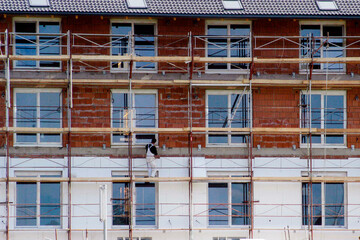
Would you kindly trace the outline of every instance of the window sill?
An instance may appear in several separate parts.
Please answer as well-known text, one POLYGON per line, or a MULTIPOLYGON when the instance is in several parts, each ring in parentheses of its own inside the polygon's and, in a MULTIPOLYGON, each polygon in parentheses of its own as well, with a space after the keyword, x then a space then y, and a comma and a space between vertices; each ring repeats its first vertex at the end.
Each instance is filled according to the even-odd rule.
MULTIPOLYGON (((341 71, 337 71, 329 70, 327 71, 323 69, 315 69, 317 70, 313 70, 312 74, 316 75, 331 74, 335 74, 333 75, 338 74, 344 75, 346 74, 346 70, 341 71)), ((300 69, 299 74, 307 74, 307 71, 305 70, 301 70, 300 69)))
MULTIPOLYGON (((315 148, 319 148, 317 149, 325 148, 340 149, 347 149, 348 147, 344 145, 329 145, 331 144, 326 145, 322 145, 312 144, 312 146, 310 147, 315 148)), ((308 144, 300 144, 300 148, 307 148, 308 146, 308 144)))
POLYGON ((217 69, 209 70, 211 69, 206 69, 205 72, 205 74, 249 74, 250 72, 250 70, 243 70, 245 69, 237 70, 229 70, 221 69, 217 69))
POLYGON ((208 143, 207 142, 206 147, 213 148, 225 147, 228 148, 236 148, 238 147, 245 148, 249 146, 246 144, 229 144, 231 145, 227 144, 214 144, 208 143))
POLYGON ((13 147, 42 147, 40 148, 44 147, 49 148, 53 147, 56 148, 61 148, 63 147, 62 144, 58 143, 60 144, 50 144, 46 143, 42 144, 24 144, 14 143, 13 147))

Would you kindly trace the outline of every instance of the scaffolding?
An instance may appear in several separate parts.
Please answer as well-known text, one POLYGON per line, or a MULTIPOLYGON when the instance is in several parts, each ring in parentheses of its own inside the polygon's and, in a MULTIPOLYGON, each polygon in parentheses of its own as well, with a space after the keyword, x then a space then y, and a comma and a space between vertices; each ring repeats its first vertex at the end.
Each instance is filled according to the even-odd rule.
MULTIPOLYGON (((67 227, 66 231, 68 240, 72 240, 72 231, 93 231, 82 229, 72 229, 73 214, 72 189, 72 183, 128 183, 129 187, 126 199, 129 214, 128 235, 129 239, 133 239, 134 228, 133 217, 133 183, 144 182, 144 178, 134 175, 134 163, 132 135, 140 133, 166 134, 173 133, 186 134, 188 139, 188 165, 179 167, 188 169, 188 177, 158 177, 146 179, 146 182, 188 182, 188 214, 183 215, 189 220, 188 230, 189 239, 194 239, 192 231, 201 229, 194 227, 194 217, 208 217, 208 208, 202 213, 194 213, 193 206, 200 205, 193 200, 193 183, 217 181, 249 183, 249 201, 245 203, 250 211, 247 216, 249 220, 248 238, 254 238, 254 206, 258 204, 254 198, 254 182, 298 182, 309 183, 308 194, 310 198, 308 220, 309 239, 314 240, 312 183, 326 182, 359 183, 360 177, 341 176, 337 177, 323 176, 319 177, 313 176, 314 166, 312 159, 312 135, 321 134, 349 134, 359 135, 359 128, 312 128, 311 123, 305 127, 253 127, 253 111, 248 108, 249 124, 245 127, 230 127, 229 123, 221 127, 202 127, 194 123, 193 110, 194 90, 198 88, 207 88, 220 87, 224 89, 242 89, 241 99, 245 92, 249 91, 248 106, 253 106, 252 92, 254 87, 267 86, 286 86, 307 88, 310 93, 313 87, 340 88, 359 86, 360 80, 312 80, 313 64, 343 63, 352 64, 360 64, 360 57, 319 58, 314 55, 329 42, 329 37, 321 39, 321 46, 315 49, 315 39, 311 35, 306 42, 310 43, 306 46, 300 42, 305 37, 276 37, 240 36, 234 37, 238 42, 251 41, 250 47, 241 45, 242 51, 252 53, 243 57, 209 57, 205 54, 209 44, 221 49, 222 46, 218 46, 209 40, 209 36, 193 36, 191 32, 186 36, 153 36, 158 44, 157 51, 165 53, 159 56, 138 56, 135 51, 135 39, 138 35, 80 34, 68 32, 64 34, 53 34, 51 39, 66 43, 58 45, 64 53, 60 55, 13 55, 16 39, 23 38, 26 34, 18 34, 5 31, 1 36, 1 58, 4 62, 5 76, 1 81, 5 85, 6 113, 5 125, 0 130, 5 135, 6 153, 6 177, 0 180, 6 184, 6 239, 10 240, 10 231, 22 231, 15 229, 10 229, 11 209, 17 205, 10 202, 9 194, 11 182, 61 182, 67 184, 68 198, 64 205, 67 209, 67 215, 60 218, 67 218, 67 227), (10 135, 17 133, 34 133, 63 134, 67 136, 67 161, 58 164, 67 169, 67 177, 10 177, 11 167, 10 135), (128 136, 128 173, 126 177, 100 177, 84 178, 72 176, 73 165, 72 160, 72 134, 102 134, 121 133, 128 136), (58 128, 22 127, 11 126, 15 119, 9 115, 12 110, 11 88, 22 84, 32 86, 60 86, 65 88, 68 95, 65 114, 66 126, 58 128), (104 86, 120 86, 128 88, 129 107, 126 117, 127 123, 122 127, 73 127, 72 116, 74 86, 85 86, 83 85, 104 86), (188 126, 173 128, 141 128, 134 126, 134 106, 132 106, 132 90, 144 86, 172 86, 173 84, 187 88, 187 117, 188 126), (254 175, 255 164, 253 153, 254 136, 263 134, 309 136, 307 161, 300 169, 306 168, 309 175, 300 177, 259 177, 254 175), (217 176, 197 177, 192 173, 197 166, 194 162, 193 152, 194 146, 194 135, 217 134, 229 134, 245 135, 247 151, 247 173, 243 176, 217 176), (14 79, 10 76, 12 61, 58 61, 67 64, 60 69, 67 72, 66 79, 36 79, 30 78, 14 79), (257 64, 306 64, 307 79, 299 80, 254 79, 254 69, 257 64), (219 63, 240 64, 247 67, 242 74, 247 76, 240 80, 194 80, 194 75, 204 73, 207 65, 219 63), (153 64, 157 65, 152 73, 162 73, 166 72, 187 74, 187 79, 142 80, 134 78, 134 71, 153 64), (96 79, 74 78, 74 72, 80 73, 84 71, 105 72, 117 71, 120 64, 128 77, 121 79, 96 79), (299 48, 306 48, 310 56, 294 57, 255 57, 258 51, 288 50, 299 53, 299 48), (124 39, 128 41, 125 55, 110 55, 113 44, 124 39), (137 62, 146 63, 139 69, 133 67, 137 62), (90 50, 90 54, 80 54, 85 48, 90 50), (275 45, 280 42, 281 48, 275 45)), ((360 50, 357 45, 360 41, 353 37, 353 41, 341 49, 360 50)), ((231 123, 236 114, 236 109, 226 121, 231 123)), ((56 238, 61 230, 45 230, 54 231, 56 238)), ((51 40, 43 45, 51 44, 51 40)), ((354 231, 360 231, 360 229, 350 229, 354 231)))

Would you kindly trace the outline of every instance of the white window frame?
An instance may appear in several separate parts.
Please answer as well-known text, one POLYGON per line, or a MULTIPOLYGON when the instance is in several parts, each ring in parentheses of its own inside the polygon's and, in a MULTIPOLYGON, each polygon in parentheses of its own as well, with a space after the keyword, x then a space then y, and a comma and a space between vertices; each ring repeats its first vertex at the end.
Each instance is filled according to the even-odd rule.
MULTIPOLYGON (((37 104, 40 104, 40 93, 48 93, 46 92, 53 93, 59 93, 60 95, 60 127, 58 128, 62 128, 63 124, 62 115, 62 89, 48 88, 14 88, 13 97, 14 95, 13 115, 14 119, 13 124, 16 128, 17 126, 17 122, 16 118, 17 114, 16 93, 33 93, 37 94, 37 104)), ((16 132, 18 133, 14 133, 14 146, 31 147, 35 146, 40 147, 61 147, 62 145, 62 133, 59 133, 60 138, 60 142, 55 143, 43 142, 43 144, 40 140, 40 137, 41 133, 33 133, 36 134, 37 141, 33 143, 27 143, 17 142, 16 139, 16 134, 22 132, 16 132)), ((36 106, 37 112, 37 128, 40 128, 40 105, 36 106)))
MULTIPOLYGON (((228 20, 224 21, 214 20, 207 20, 205 24, 206 37, 208 34, 208 26, 211 25, 223 26, 227 26, 227 36, 231 36, 230 33, 230 25, 249 25, 250 31, 249 39, 250 56, 251 58, 252 52, 251 53, 252 45, 252 21, 236 20, 228 20)), ((230 74, 249 73, 249 69, 231 69, 231 63, 227 63, 227 69, 209 69, 208 67, 209 63, 205 63, 205 72, 208 73, 217 73, 230 74)), ((227 40, 227 55, 230 59, 231 53, 230 44, 231 40, 229 37, 227 40)), ((208 44, 209 43, 205 42, 205 56, 208 57, 208 44)))
MULTIPOLYGON (((136 207, 131 207, 131 220, 133 224, 134 227, 138 229, 155 229, 158 227, 159 215, 159 206, 158 208, 159 202, 159 185, 155 182, 152 183, 156 186, 154 186, 155 196, 155 225, 137 225, 136 222, 136 207)), ((140 183, 138 182, 127 182, 125 183, 131 184, 133 194, 132 195, 133 201, 132 206, 136 206, 136 183, 140 183)), ((113 229, 128 229, 130 225, 114 225, 112 220, 113 216, 111 219, 111 225, 113 229)), ((134 173, 134 177, 140 178, 144 178, 144 182, 146 182, 146 179, 147 173, 137 172, 138 173, 134 173)), ((128 173, 113 172, 111 177, 119 177, 128 175, 128 173)), ((112 182, 111 191, 111 195, 113 198, 113 184, 112 182)), ((113 215, 113 211, 111 208, 111 212, 113 215)), ((112 202, 111 205, 113 204, 112 202)))
MULTIPOLYGON (((323 27, 326 26, 342 26, 343 28, 343 32, 342 37, 346 36, 346 21, 341 20, 337 21, 333 20, 325 21, 304 20, 299 22, 299 33, 301 39, 301 26, 303 25, 307 25, 320 26, 321 37, 323 34, 323 27)), ((313 74, 324 74, 324 72, 332 73, 337 74, 346 74, 346 69, 347 65, 348 64, 344 63, 344 67, 342 71, 326 70, 323 66, 327 63, 320 63, 320 69, 313 69, 313 74)), ((299 73, 302 74, 307 74, 307 70, 306 69, 302 69, 303 64, 299 63, 299 73)), ((343 57, 346 57, 346 52, 347 52, 345 48, 346 44, 346 38, 343 39, 344 48, 343 53, 343 57)), ((320 57, 324 57, 324 47, 322 47, 320 51, 320 57)), ((301 48, 300 46, 299 53, 299 57, 301 57, 301 48)))
MULTIPOLYGON (((245 180, 212 180, 208 182, 206 192, 207 201, 207 205, 210 206, 209 195, 209 183, 227 183, 228 185, 228 225, 210 225, 209 218, 210 220, 210 216, 207 217, 207 228, 233 228, 248 229, 249 225, 233 225, 232 222, 232 206, 232 184, 235 183, 245 183, 250 184, 250 182, 245 180)), ((208 172, 208 177, 244 177, 249 175, 243 172, 236 173, 234 172, 230 173, 218 172, 210 172, 209 174, 208 172)), ((209 208, 206 213, 209 215, 209 208)), ((251 219, 250 215, 249 217, 249 221, 251 219)), ((249 206, 249 210, 250 212, 250 208, 249 206)))
MULTIPOLYGON (((228 97, 228 104, 232 103, 231 102, 231 95, 234 94, 241 94, 243 90, 241 89, 239 90, 206 90, 206 105, 205 109, 206 123, 206 127, 209 127, 209 121, 208 117, 209 113, 209 105, 208 96, 211 95, 227 95, 228 97)), ((226 143, 209 143, 209 134, 207 131, 206 138, 206 146, 209 147, 220 147, 218 146, 225 147, 247 147, 247 143, 231 143, 231 138, 232 134, 230 130, 232 129, 228 127, 223 129, 229 129, 229 132, 225 132, 224 133, 219 135, 228 135, 228 142, 226 143)), ((250 97, 251 98, 250 94, 248 90, 246 90, 244 94, 244 95, 248 95, 249 101, 249 108, 248 113, 249 117, 248 121, 249 126, 247 127, 251 128, 252 124, 252 107, 250 103, 251 101, 250 97)), ((230 111, 228 111, 228 117, 230 117, 230 111)), ((228 106, 228 108, 230 107, 232 106, 228 106)))
MULTIPOLYGON (((59 34, 59 47, 60 51, 59 55, 55 55, 53 56, 58 56, 60 57, 62 53, 62 38, 60 37, 62 27, 61 22, 61 18, 33 18, 15 17, 12 22, 13 28, 13 32, 17 34, 18 34, 15 30, 15 23, 35 23, 36 25, 36 33, 33 34, 36 35, 36 55, 28 55, 31 56, 40 56, 39 45, 39 22, 55 22, 59 23, 59 26, 60 30, 58 34, 59 34)), ((15 66, 18 64, 16 64, 18 60, 14 60, 14 64, 13 65, 14 69, 21 70, 27 70, 25 71, 34 70, 58 70, 62 69, 62 61, 59 60, 59 67, 40 67, 40 60, 34 60, 36 63, 36 67, 27 67, 15 66)), ((13 54, 16 55, 16 42, 14 38, 13 54)))
MULTIPOLYGON (((29 180, 30 179, 34 178, 34 182, 30 182, 36 184, 37 194, 37 198, 36 203, 37 207, 36 220, 36 225, 32 226, 19 226, 16 224, 17 220, 16 207, 14 209, 14 225, 16 229, 32 229, 36 228, 41 229, 61 229, 63 225, 63 216, 62 218, 64 208, 63 207, 63 185, 60 179, 63 175, 63 171, 35 171, 37 172, 29 171, 16 171, 15 174, 16 177, 29 177, 29 180), (35 180, 38 178, 45 175, 46 176, 58 175, 59 179, 59 182, 53 182, 55 183, 59 183, 60 185, 60 224, 58 225, 40 225, 40 196, 41 194, 40 189, 41 182, 35 180)), ((17 202, 17 191, 16 186, 18 182, 15 182, 14 189, 15 187, 14 193, 14 197, 16 204, 17 202)))
MULTIPOLYGON (((155 95, 155 127, 153 128, 158 128, 159 121, 158 120, 158 92, 157 90, 145 89, 143 90, 137 89, 131 91, 133 96, 131 97, 132 103, 133 112, 132 115, 133 118, 136 118, 136 114, 135 109, 136 108, 135 103, 135 99, 134 95, 137 94, 151 94, 155 95)), ((111 98, 112 100, 112 94, 120 93, 125 93, 129 94, 129 91, 124 89, 112 89, 111 92, 111 98)), ((121 143, 117 143, 113 141, 113 136, 114 132, 111 135, 111 145, 114 146, 127 146, 128 144, 127 142, 121 143)), ((144 143, 137 143, 136 140, 136 134, 132 134, 132 143, 135 145, 140 146, 144 146, 144 143)), ((113 104, 111 100, 111 112, 110 111, 111 117, 111 127, 113 127, 113 104)), ((130 124, 134 127, 136 127, 136 119, 131 119, 132 123, 128 123, 130 124)), ((158 134, 154 134, 156 139, 158 134)), ((131 113, 130 116, 131 118, 131 113)))
MULTIPOLYGON (((135 24, 148 25, 153 25, 154 27, 154 40, 155 56, 158 56, 158 41, 157 37, 158 33, 158 21, 155 19, 134 19, 130 20, 118 19, 112 19, 110 22, 110 29, 109 31, 112 36, 112 24, 115 23, 131 24, 131 33, 133 36, 134 32, 134 26, 135 24)), ((136 66, 136 62, 134 62, 133 65, 133 72, 150 73, 156 73, 158 69, 158 63, 154 62, 155 67, 153 68, 155 69, 137 69, 136 66)), ((125 72, 129 71, 129 63, 123 68, 114 68, 112 67, 112 63, 110 63, 110 68, 111 72, 125 72)), ((112 56, 112 37, 110 37, 110 43, 111 41, 110 48, 110 56, 112 56)))
MULTIPOLYGON (((347 127, 347 110, 346 112, 347 104, 347 94, 345 90, 337 90, 333 91, 333 90, 329 91, 325 90, 313 90, 310 95, 321 95, 321 129, 325 129, 324 113, 325 109, 324 96, 343 96, 344 98, 344 129, 348 128, 347 127)), ((321 142, 320 144, 314 143, 312 143, 312 147, 315 148, 347 148, 347 136, 346 134, 342 134, 344 137, 344 143, 342 144, 331 144, 325 143, 325 134, 318 134, 321 135, 321 142)), ((302 143, 302 136, 300 133, 300 148, 304 148, 308 147, 308 143, 302 143)), ((310 93, 305 91, 300 91, 300 103, 299 103, 301 106, 301 97, 304 93, 304 95, 309 95, 310 93)), ((301 117, 302 115, 301 113, 302 109, 300 106, 299 110, 299 114, 300 118, 299 126, 301 127, 302 121, 301 117)))
MULTIPOLYGON (((329 229, 334 228, 338 229, 339 228, 347 228, 348 224, 348 193, 347 187, 348 188, 347 182, 332 182, 330 181, 324 182, 325 181, 321 182, 321 212, 322 214, 321 219, 322 225, 313 225, 314 228, 319 229, 327 228, 329 229), (325 211, 325 184, 328 183, 342 183, 344 188, 344 225, 325 225, 325 216, 326 218, 325 211)), ((315 177, 346 177, 348 173, 344 172, 313 172, 312 176, 315 177)), ((308 176, 307 172, 302 172, 302 176, 308 176)), ((307 226, 302 224, 302 228, 306 228, 304 227, 307 226)), ((303 197, 302 193, 301 195, 301 199, 303 197)), ((310 183, 308 182, 302 182, 305 183, 310 183)), ((301 183, 301 187, 302 189, 302 185, 301 183)), ((302 203, 302 207, 303 209, 303 205, 302 203)), ((303 214, 302 217, 303 219, 303 214)))

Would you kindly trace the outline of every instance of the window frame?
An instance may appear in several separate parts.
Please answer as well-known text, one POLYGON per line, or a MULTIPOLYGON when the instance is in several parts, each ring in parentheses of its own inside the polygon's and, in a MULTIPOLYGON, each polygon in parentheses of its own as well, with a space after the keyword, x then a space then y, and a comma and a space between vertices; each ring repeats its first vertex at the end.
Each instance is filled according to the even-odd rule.
MULTIPOLYGON (((18 23, 35 23, 36 25, 36 33, 33 34, 36 36, 36 55, 24 55, 27 56, 40 56, 39 43, 40 45, 39 28, 39 23, 42 22, 55 22, 59 23, 59 28, 60 30, 58 34, 59 34, 59 51, 60 49, 59 55, 53 55, 56 56, 61 56, 62 54, 62 39, 60 36, 62 32, 61 18, 33 18, 15 17, 12 21, 12 27, 14 34, 18 34, 15 30, 15 24, 18 23)), ((17 62, 20 60, 13 60, 13 68, 17 70, 22 70, 26 71, 33 70, 61 70, 62 68, 62 61, 53 61, 55 62, 59 62, 59 67, 41 67, 39 63, 43 60, 34 60, 36 62, 36 66, 34 67, 27 67, 17 66, 17 62)), ((13 55, 16 55, 16 42, 14 38, 14 41, 12 49, 13 55)), ((28 60, 28 61, 32 61, 32 60, 28 60)))
MULTIPOLYGON (((302 25, 305 25, 320 26, 321 37, 325 37, 323 35, 323 27, 330 27, 332 26, 337 27, 342 26, 342 37, 346 37, 346 21, 342 20, 338 20, 318 21, 308 20, 304 20, 299 22, 299 28, 300 42, 302 37, 301 34, 301 29, 302 25)), ((327 69, 324 67, 326 63, 320 63, 320 69, 313 69, 313 74, 324 74, 325 72, 337 74, 346 74, 347 63, 343 63, 343 69, 340 71, 335 70, 327 69)), ((307 73, 307 69, 303 69, 303 64, 299 62, 299 73, 301 74, 305 74, 307 73)), ((345 48, 346 44, 346 38, 343 38, 343 43, 344 47, 343 52, 343 56, 341 57, 346 57, 347 52, 345 48)), ((324 49, 322 46, 320 53, 320 57, 324 57, 324 49)), ((299 52, 299 57, 302 58, 302 54, 301 53, 302 49, 300 45, 299 52)), ((301 46, 301 41, 300 44, 301 46)))
MULTIPOLYGON (((252 38, 252 31, 253 27, 252 25, 252 21, 248 20, 227 20, 223 21, 213 20, 207 20, 205 24, 205 37, 207 40, 208 32, 208 26, 211 25, 222 26, 226 26, 227 28, 227 36, 231 36, 230 33, 230 25, 249 25, 249 42, 250 56, 251 59, 252 53, 251 49, 253 44, 251 40, 252 38)), ((232 74, 239 74, 249 73, 250 69, 231 69, 231 63, 227 63, 227 69, 209 69, 208 67, 209 63, 205 63, 205 73, 211 73, 232 74)), ((231 56, 231 47, 230 49, 231 38, 227 38, 227 57, 231 56)), ((205 57, 208 57, 208 51, 209 51, 207 42, 205 42, 205 57)))
MULTIPOLYGON (((136 108, 135 103, 135 99, 134 95, 137 94, 145 94, 143 95, 150 94, 155 95, 155 127, 153 128, 158 128, 159 124, 158 117, 159 116, 158 109, 158 103, 159 105, 158 96, 158 92, 157 90, 147 89, 136 89, 131 91, 133 96, 132 97, 132 106, 134 110, 136 108)), ((112 100, 112 95, 115 93, 121 93, 119 94, 125 93, 129 94, 129 90, 125 89, 111 89, 111 100, 110 98, 111 104, 111 109, 110 113, 111 123, 111 127, 113 127, 113 114, 114 106, 112 100)), ((113 134, 115 133, 111 133, 111 146, 115 147, 118 146, 128 146, 128 142, 118 143, 113 141, 113 134)), ((140 143, 136 141, 136 134, 132 134, 132 143, 136 146, 145 146, 144 143, 140 143)), ((133 127, 136 127, 136 111, 134 115, 133 113, 133 118, 132 123, 131 123, 133 127)), ((156 139, 158 135, 158 134, 154 133, 156 139)))
MULTIPOLYGON (((347 182, 326 182, 322 181, 321 183, 320 181, 321 187, 321 220, 322 224, 320 225, 314 225, 313 223, 313 227, 317 229, 338 229, 347 228, 348 224, 348 186, 347 182), (326 213, 325 209, 326 201, 325 197, 326 195, 326 189, 325 184, 333 184, 331 183, 342 184, 343 184, 344 194, 343 198, 344 200, 343 204, 344 206, 344 225, 325 225, 326 213)), ((339 177, 344 177, 348 175, 344 172, 315 172, 314 174, 313 172, 313 177, 327 177, 325 176, 332 177, 336 176, 339 177)), ((302 218, 301 222, 302 228, 306 228, 304 227, 308 226, 303 224, 303 217, 304 219, 303 212, 304 205, 303 202, 303 193, 302 195, 303 184, 306 183, 308 184, 310 182, 303 182, 301 185, 301 213, 302 211, 301 218, 302 218)), ((302 176, 306 175, 308 173, 302 172, 302 176)), ((310 204, 310 199, 309 202, 310 204)))
MULTIPOLYGON (((232 224, 232 184, 240 183, 241 184, 247 184, 249 189, 250 189, 250 182, 245 180, 212 180, 207 183, 206 193, 207 199, 206 198, 208 207, 212 204, 210 204, 209 193, 209 184, 212 183, 225 183, 227 184, 228 200, 228 214, 227 218, 228 224, 226 225, 211 225, 210 222, 210 215, 209 213, 210 209, 208 208, 206 212, 208 216, 207 217, 207 228, 233 228, 246 229, 250 226, 251 218, 251 207, 248 203, 247 208, 249 214, 248 218, 249 224, 245 225, 238 225, 232 224)), ((241 173, 237 173, 213 172, 215 173, 210 173, 209 172, 208 177, 236 177, 247 176, 247 174, 242 172, 241 173)), ((249 202, 250 200, 250 196, 248 196, 249 198, 249 202)))
MULTIPOLYGON (((36 203, 37 208, 36 213, 36 225, 32 226, 21 226, 17 225, 17 219, 16 206, 14 209, 14 227, 17 229, 62 229, 64 223, 63 218, 63 213, 64 209, 63 204, 64 198, 63 200, 64 192, 63 185, 60 179, 63 175, 63 171, 35 171, 37 172, 29 171, 15 171, 15 177, 29 177, 29 179, 33 178, 39 178, 42 176, 49 176, 58 175, 59 179, 59 182, 53 182, 60 184, 60 203, 59 201, 60 209, 60 216, 59 214, 60 221, 60 225, 41 225, 40 223, 41 213, 40 215, 41 207, 40 197, 41 193, 41 182, 36 180, 36 179, 32 182, 27 182, 30 183, 36 184, 36 191, 37 189, 36 196, 37 194, 36 203)), ((15 188, 14 193, 14 199, 17 207, 17 183, 23 183, 21 182, 15 182, 14 187, 15 188)))
MULTIPOLYGON (((140 229, 156 229, 158 228, 159 220, 159 206, 158 208, 159 202, 159 185, 155 182, 153 182, 154 186, 155 198, 155 214, 154 216, 155 220, 155 224, 153 225, 137 225, 136 222, 136 207, 132 207, 131 210, 131 219, 135 228, 140 229)), ((130 185, 130 183, 133 190, 132 193, 132 198, 133 200, 132 205, 136 206, 136 183, 147 183, 145 177, 147 176, 146 173, 135 173, 134 177, 140 178, 144 178, 144 182, 124 182, 130 185)), ((111 218, 111 225, 112 229, 128 229, 130 225, 117 225, 113 224, 113 208, 111 208, 112 217, 111 218)), ((112 174, 112 177, 122 177, 127 176, 127 173, 119 173, 117 172, 112 174)), ((114 193, 113 189, 114 185, 114 181, 111 186, 111 195, 113 199, 114 197, 114 193)), ((114 204, 113 201, 112 199, 111 206, 115 205, 114 204)))
MULTIPOLYGON (((345 90, 330 90, 332 91, 324 90, 312 90, 311 95, 321 95, 321 129, 325 129, 325 120, 324 122, 325 114, 325 108, 324 97, 327 96, 343 96, 344 102, 343 110, 344 116, 343 122, 345 130, 347 127, 347 91, 345 90)), ((325 143, 325 133, 321 133, 323 134, 315 134, 321 136, 321 142, 320 144, 316 143, 312 143, 312 147, 315 148, 347 148, 347 134, 342 134, 344 138, 344 143, 340 144, 325 143)), ((299 125, 301 129, 302 127, 302 107, 300 107, 299 110, 299 125)), ((301 148, 306 148, 308 145, 308 143, 302 143, 302 138, 303 134, 300 134, 299 139, 301 148)), ((302 90, 301 92, 300 90, 300 101, 299 105, 301 106, 301 97, 303 94, 306 95, 310 95, 310 93, 311 92, 306 93, 306 90, 302 90)), ((340 133, 339 136, 341 135, 340 133)))
MULTIPOLYGON (((111 36, 110 37, 110 56, 112 56, 112 51, 113 53, 112 46, 112 26, 114 23, 131 24, 131 34, 134 34, 134 26, 135 24, 146 25, 153 25, 154 27, 154 57, 158 56, 158 37, 157 39, 158 31, 158 23, 157 19, 133 19, 129 20, 119 19, 111 19, 110 22, 110 27, 109 31, 111 36)), ((136 62, 134 62, 133 67, 133 72, 144 73, 156 73, 158 70, 158 63, 154 61, 154 68, 152 69, 137 69, 136 66, 136 62)), ((110 72, 116 73, 119 72, 128 72, 129 68, 127 65, 127 67, 119 68, 113 68, 112 66, 112 62, 110 62, 110 72)))
MULTIPOLYGON (((19 93, 32 93, 36 94, 36 98, 38 106, 35 107, 37 108, 36 112, 37 122, 36 120, 37 125, 38 126, 34 128, 41 128, 40 125, 40 107, 41 109, 40 100, 40 93, 59 93, 60 97, 59 102, 60 100, 60 115, 59 119, 60 121, 60 125, 59 129, 62 128, 63 124, 63 119, 62 104, 63 98, 62 89, 54 88, 14 88, 13 93, 14 98, 13 101, 13 116, 14 120, 13 123, 14 127, 17 127, 17 116, 16 118, 17 111, 16 94, 19 93)), ((32 143, 24 143, 18 142, 16 141, 17 137, 17 133, 21 133, 22 132, 18 132, 14 133, 14 146, 29 147, 35 147, 33 146, 40 147, 61 147, 62 145, 62 133, 59 133, 60 142, 43 142, 43 144, 40 140, 40 136, 42 134, 38 132, 33 134, 36 134, 36 142, 32 143)))
MULTIPOLYGON (((230 109, 231 107, 231 95, 234 94, 240 94, 240 96, 243 90, 243 89, 239 90, 206 90, 205 114, 206 118, 206 127, 209 127, 209 118, 208 120, 209 112, 209 101, 208 99, 209 95, 227 95, 228 97, 228 112, 227 116, 229 117, 231 113, 230 109)), ((228 131, 229 132, 225 132, 224 133, 219 135, 227 135, 228 141, 227 143, 209 143, 209 134, 207 131, 206 138, 206 146, 209 147, 246 147, 249 145, 246 143, 231 143, 231 139, 232 133, 228 131)), ((244 95, 247 95, 249 105, 248 107, 247 114, 249 115, 247 120, 248 124, 248 128, 252 128, 252 103, 251 96, 249 90, 245 90, 244 95)), ((247 134, 240 134, 238 135, 244 135, 246 138, 247 134)), ((223 128, 226 129, 231 129, 231 127, 226 127, 228 128, 223 128)))

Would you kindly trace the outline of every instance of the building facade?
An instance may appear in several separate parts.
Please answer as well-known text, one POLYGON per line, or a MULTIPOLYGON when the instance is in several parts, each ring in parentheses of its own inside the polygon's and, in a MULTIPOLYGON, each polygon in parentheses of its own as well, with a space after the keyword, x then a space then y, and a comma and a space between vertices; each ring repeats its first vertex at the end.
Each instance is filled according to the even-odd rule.
POLYGON ((280 239, 313 240, 358 239, 360 235, 360 99, 360 4, 355 0, 159 0, 82 0, 9 0, 0 2, 0 130, 0 239, 12 240, 33 239, 100 239, 105 235, 108 240, 134 239, 139 240, 182 239, 197 240, 280 239), (156 160, 157 176, 149 179, 144 147, 154 138, 160 155, 156 160))

